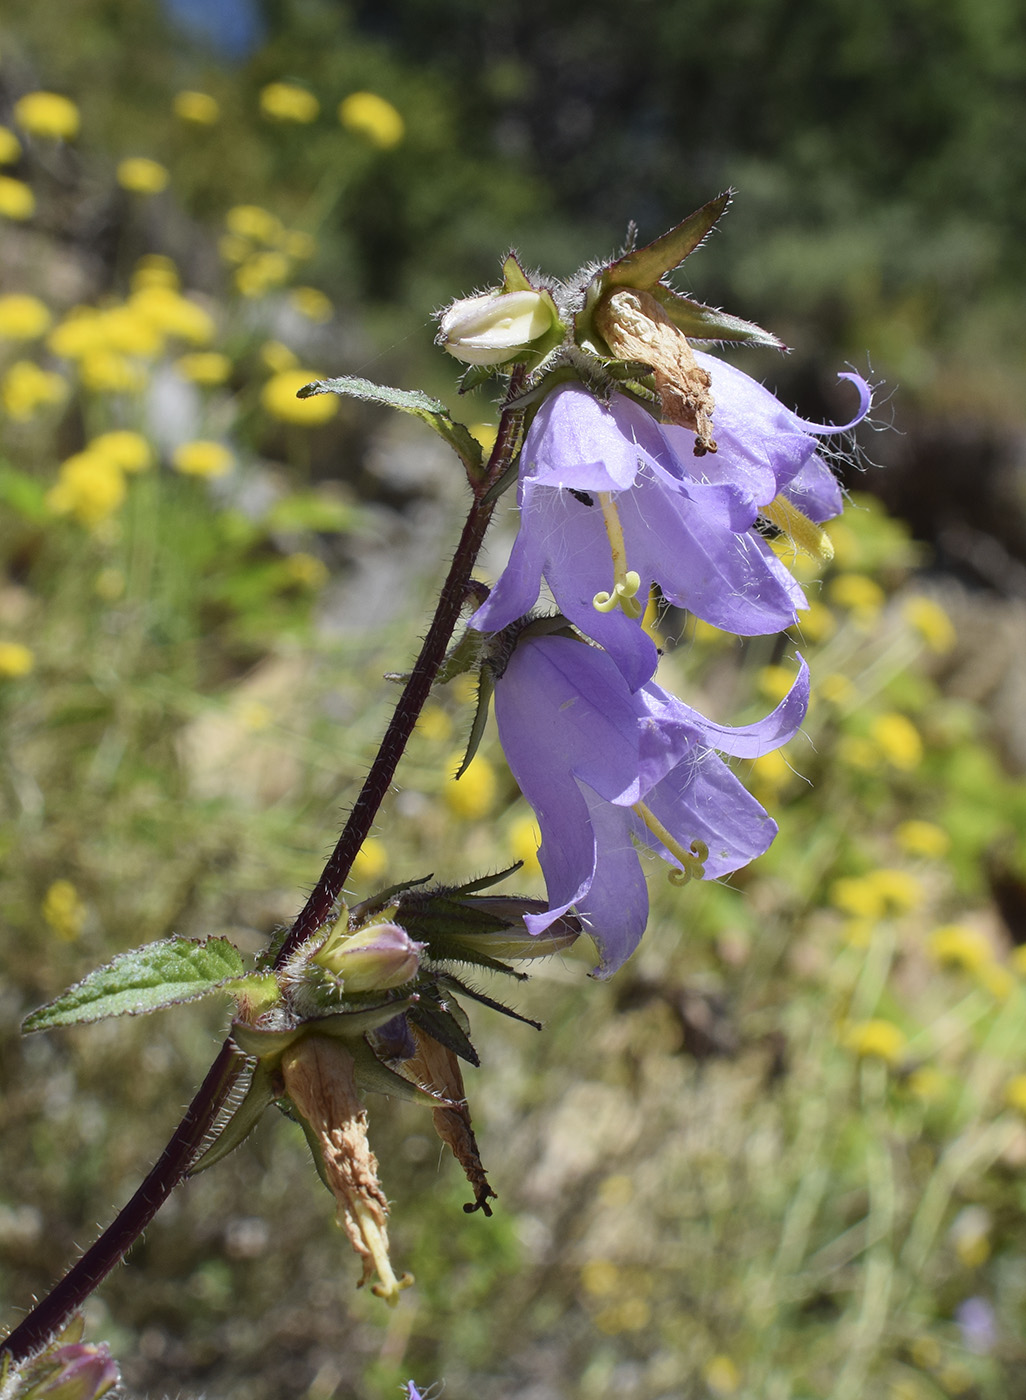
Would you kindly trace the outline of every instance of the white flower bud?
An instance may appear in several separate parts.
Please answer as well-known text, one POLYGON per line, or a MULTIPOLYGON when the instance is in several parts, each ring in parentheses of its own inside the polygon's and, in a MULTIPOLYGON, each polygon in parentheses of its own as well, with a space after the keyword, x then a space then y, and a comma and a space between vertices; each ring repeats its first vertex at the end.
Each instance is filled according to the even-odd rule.
POLYGON ((533 290, 495 291, 456 301, 441 316, 438 343, 460 361, 477 366, 490 366, 505 363, 553 327, 554 315, 551 300, 533 290))

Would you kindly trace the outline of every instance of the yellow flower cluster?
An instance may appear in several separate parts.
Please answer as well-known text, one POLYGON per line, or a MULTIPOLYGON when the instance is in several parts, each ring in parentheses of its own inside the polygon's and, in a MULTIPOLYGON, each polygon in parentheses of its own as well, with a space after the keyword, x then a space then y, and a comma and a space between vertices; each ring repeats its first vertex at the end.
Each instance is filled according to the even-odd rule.
POLYGON ((175 367, 183 378, 205 387, 213 387, 224 383, 231 374, 232 362, 228 356, 214 351, 200 351, 185 355, 176 360, 175 367))
POLYGON ((20 158, 22 149, 21 144, 16 136, 8 127, 0 125, 0 165, 12 164, 20 158))
POLYGON ((234 457, 230 450, 221 443, 210 440, 194 440, 180 445, 172 454, 172 466, 183 475, 208 478, 216 478, 228 474, 234 466, 234 457))
POLYGON ((318 99, 306 89, 297 85, 283 82, 274 82, 261 89, 259 101, 261 112, 267 117, 278 121, 308 124, 316 120, 320 110, 318 99))
POLYGON ((145 471, 152 463, 152 454, 148 442, 140 434, 127 430, 116 430, 93 437, 82 451, 67 459, 60 467, 57 482, 47 495, 47 505, 57 514, 70 515, 87 527, 94 528, 114 514, 123 503, 126 495, 125 475, 145 471))
MULTIPOLYGON (((258 298, 274 287, 282 285, 291 275, 294 262, 311 257, 317 248, 311 236, 303 231, 286 228, 277 216, 259 205, 238 205, 229 210, 226 216, 226 234, 220 239, 219 248, 224 260, 237 265, 234 278, 237 289, 248 298, 258 298)), ((313 289, 304 289, 319 297, 324 296, 313 289)))
POLYGON ((174 114, 182 120, 196 125, 207 126, 215 125, 220 119, 220 107, 216 99, 207 93, 193 90, 185 90, 178 93, 173 100, 172 107, 174 114))
POLYGON ((405 132, 405 126, 402 116, 390 102, 375 93, 362 91, 350 94, 339 105, 338 116, 341 123, 346 129, 361 136, 378 149, 391 149, 402 142, 405 132))
POLYGON ((35 197, 31 188, 24 182, 11 177, 0 176, 0 216, 17 221, 23 221, 31 218, 35 211, 35 197))
POLYGON ((856 918, 874 921, 908 912, 920 905, 924 896, 923 886, 915 876, 903 870, 881 868, 860 877, 841 877, 833 882, 829 891, 829 903, 841 912, 856 918))
POLYGON ((50 328, 51 316, 46 305, 37 297, 26 294, 10 294, 0 297, 0 338, 20 340, 32 340, 41 336, 50 328))
POLYGON ((35 664, 34 655, 30 648, 20 643, 8 641, 0 641, 0 678, 9 679, 18 679, 30 674, 35 664))
POLYGON ((286 369, 274 374, 263 387, 261 401, 264 409, 274 417, 282 421, 310 426, 315 426, 325 423, 334 416, 338 408, 338 400, 334 394, 325 394, 305 399, 296 398, 298 390, 320 377, 316 372, 302 369, 286 369))
POLYGON ((899 1064, 904 1057, 907 1046, 907 1039, 902 1029, 890 1021, 880 1017, 852 1024, 845 1029, 843 1039, 845 1046, 861 1058, 877 1058, 892 1066, 899 1064))
POLYGON ((31 360, 17 360, 10 365, 0 380, 0 405, 9 417, 18 421, 27 421, 34 417, 39 409, 61 403, 67 391, 66 381, 58 374, 43 369, 31 360))
POLYGON ((74 941, 80 934, 85 921, 86 909, 73 884, 68 879, 57 879, 50 885, 42 902, 42 913, 45 921, 56 935, 64 941, 74 941))
POLYGON ((830 582, 828 590, 830 598, 837 606, 850 613, 853 620, 860 628, 868 628, 876 621, 885 603, 885 595, 881 587, 868 575, 853 573, 842 573, 830 582))
POLYGON ((116 170, 116 178, 119 185, 124 189, 131 192, 146 195, 161 193, 168 185, 171 175, 165 166, 148 157, 130 157, 119 161, 116 170))
MULTIPOLYGON (((498 790, 498 781, 494 766, 480 753, 471 763, 458 782, 449 782, 443 790, 443 797, 448 811, 457 818, 468 821, 480 820, 493 809, 498 790)), ((463 755, 459 753, 451 756, 450 771, 455 771, 462 761, 463 755)))
POLYGON ((921 594, 905 600, 902 606, 902 617, 920 636, 930 650, 939 654, 949 651, 954 645, 957 638, 953 624, 943 607, 932 599, 921 594))
POLYGON ((147 383, 147 363, 162 354, 169 338, 195 345, 208 345, 216 329, 211 314, 169 284, 174 270, 155 262, 143 266, 136 275, 136 287, 125 302, 102 308, 83 306, 73 308, 52 331, 47 344, 56 355, 76 362, 82 385, 96 393, 138 393, 147 383))
POLYGON ((80 114, 76 104, 65 96, 47 91, 36 91, 24 95, 14 103, 14 113, 16 120, 23 130, 35 136, 51 140, 71 139, 77 135, 80 127, 80 114))

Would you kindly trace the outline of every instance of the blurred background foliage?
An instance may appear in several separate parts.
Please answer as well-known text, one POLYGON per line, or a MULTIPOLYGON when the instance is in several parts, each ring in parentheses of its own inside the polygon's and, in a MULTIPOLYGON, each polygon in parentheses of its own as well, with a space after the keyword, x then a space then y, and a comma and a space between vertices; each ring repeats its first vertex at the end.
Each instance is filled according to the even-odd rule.
MULTIPOLYGON (((672 891, 653 872, 653 922, 639 955, 611 985, 588 983, 586 949, 539 969, 516 1000, 546 1031, 475 1015, 483 1066, 467 1083, 499 1201, 493 1220, 462 1216, 467 1190, 416 1108, 372 1101, 372 1136, 393 1206, 395 1259, 419 1279, 394 1312, 351 1289, 356 1275, 293 1124, 267 1121, 242 1151, 178 1193, 89 1308, 90 1336, 109 1338, 136 1394, 378 1400, 407 1376, 482 1400, 674 1400, 681 1396, 1007 1400, 1026 1395, 1026 1027, 1026 759, 1022 367, 1026 16, 1008 0, 880 4, 526 3, 167 0, 8 0, 0 24, 0 859, 0 1291, 12 1321, 135 1187, 216 1049, 222 1023, 203 1009, 21 1040, 22 1015, 116 952, 168 934, 227 934, 252 954, 298 909, 368 762, 391 695, 380 677, 410 658, 462 506, 459 473, 424 432, 360 406, 293 397, 310 377, 349 372, 441 394, 486 441, 495 412, 486 392, 459 402, 452 367, 431 345, 433 308, 492 280, 509 246, 557 276, 617 249, 632 218, 647 240, 727 185, 739 195, 721 229, 687 269, 689 291, 777 330, 795 353, 742 361, 813 418, 844 412, 832 375, 847 360, 885 382, 865 457, 845 470, 855 496, 822 579, 798 559, 813 604, 791 637, 742 643, 677 616, 661 617, 665 684, 721 720, 748 720, 783 693, 798 644, 812 663, 817 705, 788 753, 741 766, 782 827, 768 857, 726 885, 672 891)), ((468 878, 524 857, 521 888, 538 891, 532 825, 493 742, 453 785, 471 698, 454 683, 426 711, 396 792, 352 877, 357 896, 404 877, 468 878)), ((506 515, 485 564, 493 575, 513 526, 506 515)))

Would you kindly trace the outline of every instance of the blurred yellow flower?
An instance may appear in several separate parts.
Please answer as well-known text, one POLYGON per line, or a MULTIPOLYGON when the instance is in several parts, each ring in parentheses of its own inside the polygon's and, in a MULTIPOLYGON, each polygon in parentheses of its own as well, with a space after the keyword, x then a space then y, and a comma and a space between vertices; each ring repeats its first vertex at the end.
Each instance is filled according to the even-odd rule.
POLYGON ((540 874, 541 870, 538 855, 541 840, 539 830, 533 816, 525 814, 514 820, 509 829, 508 844, 514 859, 523 862, 524 875, 540 874))
POLYGON ((692 625, 692 640, 697 645, 703 645, 713 648, 719 648, 725 645, 736 641, 735 635, 718 628, 695 616, 692 625))
POLYGON ((172 105, 174 114, 182 120, 199 125, 208 126, 216 124, 220 117, 220 107, 216 99, 207 93, 193 90, 184 90, 175 95, 172 105))
POLYGON ((939 654, 947 652, 954 646, 957 636, 949 616, 942 606, 932 599, 923 595, 918 595, 905 600, 902 606, 902 616, 920 635, 930 650, 939 654))
POLYGON ((268 340, 261 346, 260 355, 262 361, 266 368, 277 374, 294 369, 298 366, 298 358, 292 349, 279 340, 268 340))
POLYGON ((703 1374, 706 1385, 713 1396, 732 1396, 738 1391, 741 1381, 739 1370, 731 1358, 722 1354, 713 1357, 704 1367, 703 1374))
POLYGON ((1007 967, 992 961, 978 968, 974 973, 975 981, 998 1002, 1006 1002, 1018 986, 1015 977, 1007 967))
POLYGON ((209 478, 220 477, 230 472, 234 465, 234 457, 230 450, 221 443, 210 440, 194 440, 181 445, 173 452, 171 460, 174 468, 179 472, 186 475, 209 478))
POLYGON ((829 596, 836 605, 849 612, 857 623, 867 625, 875 621, 885 603, 885 594, 878 584, 866 575, 854 573, 843 573, 834 578, 828 586, 829 596))
POLYGON ((772 793, 776 793, 783 789, 795 775, 783 751, 776 749, 752 761, 749 771, 749 778, 753 786, 772 793))
POLYGON ((80 359, 79 370, 82 383, 89 391, 96 393, 139 393, 146 387, 147 376, 143 367, 121 354, 111 351, 98 350, 86 354, 80 359))
POLYGON ((207 387, 212 387, 224 383, 232 372, 232 361, 228 356, 219 352, 208 351, 206 352, 194 352, 180 357, 175 363, 175 367, 182 376, 191 382, 207 387))
POLYGON ((17 161, 21 154, 22 147, 14 133, 8 127, 0 125, 0 165, 11 164, 17 161))
MULTIPOLYGON (((448 810, 455 816, 464 820, 476 820, 485 816, 492 810, 498 790, 498 784, 495 769, 488 759, 479 753, 458 781, 448 783, 443 790, 443 797, 448 810)), ((454 772, 462 760, 462 755, 453 755, 450 762, 454 772)))
POLYGON ((130 157, 119 161, 116 170, 116 178, 119 185, 127 191, 147 195, 160 193, 168 186, 170 174, 166 167, 151 158, 143 157, 130 157))
POLYGON ((924 890, 921 881, 911 873, 900 869, 880 868, 864 877, 881 898, 887 911, 896 914, 904 913, 916 908, 923 902, 924 890))
POLYGON ((1022 1114, 1026 1117, 1026 1073, 1021 1073, 1010 1077, 1005 1086, 1004 1097, 1007 1104, 1022 1114))
POLYGON ((225 222, 229 233, 248 240, 265 243, 269 245, 277 244, 284 232, 281 222, 273 213, 258 205, 237 205, 229 209, 225 217, 225 222))
POLYGON ((167 286, 147 286, 133 293, 126 305, 165 334, 198 345, 208 344, 213 338, 217 329, 213 318, 204 308, 167 286))
POLYGON ((309 320, 319 324, 327 323, 333 317, 333 307, 329 298, 322 292, 315 288, 307 286, 294 287, 290 294, 289 300, 294 309, 309 320))
POLYGON ((921 737, 914 724, 905 716, 896 711, 878 716, 873 722, 870 731, 872 739, 890 764, 903 771, 910 771, 919 765, 923 756, 923 746, 921 737))
POLYGON ((871 773, 881 765, 882 757, 880 750, 871 740, 859 735, 842 735, 837 744, 837 757, 845 766, 871 773))
POLYGON ((156 254, 142 256, 137 262, 131 278, 131 289, 136 292, 149 287, 162 287, 177 291, 180 285, 180 279, 178 269, 174 261, 167 256, 156 254))
POLYGON ((380 879, 388 868, 389 859, 386 847, 380 839, 372 836, 367 838, 353 862, 351 873, 353 879, 363 882, 372 882, 380 879))
POLYGON ((902 823, 896 828, 895 837, 900 848, 909 855, 940 858, 947 854, 951 845, 951 840, 946 831, 934 824, 924 820, 912 819, 902 823))
POLYGON ((828 894, 829 903, 841 912, 861 918, 877 920, 883 917, 886 909, 885 896, 869 876, 864 877, 840 877, 831 884, 828 894))
POLYGON ((946 1076, 934 1066, 925 1065, 918 1068, 910 1073, 905 1081, 905 1086, 908 1092, 925 1103, 936 1103, 945 1097, 949 1088, 949 1082, 946 1076))
POLYGON ((608 1296, 620 1290, 620 1270, 614 1262, 608 1259, 601 1258, 587 1261, 580 1268, 580 1281, 584 1292, 593 1297, 608 1296))
POLYGON ((497 424, 480 422, 469 425, 471 434, 480 444, 486 454, 490 452, 496 440, 498 428, 497 424))
POLYGON ((261 251, 251 255, 237 268, 234 277, 235 284, 240 293, 247 298, 255 299, 262 296, 273 287, 281 285, 288 278, 291 268, 289 260, 283 253, 275 251, 261 251))
POLYGON ((164 347, 164 336, 162 330, 149 319, 142 315, 132 304, 111 307, 101 313, 96 328, 102 338, 103 348, 127 355, 153 359, 160 354, 164 347))
POLYGON ((98 572, 94 581, 94 591, 96 595, 106 602, 115 602, 124 595, 126 580, 123 571, 114 567, 106 567, 98 572))
POLYGON ((104 348, 107 343, 101 315, 93 307, 79 306, 71 309, 52 331, 48 339, 49 348, 56 354, 64 358, 77 359, 92 351, 104 348))
POLYGON ((985 935, 976 928, 952 924, 937 928, 928 936, 927 947, 932 957, 942 966, 975 972, 994 960, 994 950, 985 935))
POLYGON ((837 622, 832 611, 824 604, 817 600, 811 600, 808 607, 798 612, 798 619, 793 629, 803 640, 820 643, 829 639, 836 632, 837 622))
POLYGON ((295 260, 300 261, 311 258, 316 251, 316 242, 312 235, 304 231, 296 230, 285 230, 278 243, 282 251, 289 257, 295 260))
POLYGON ((134 474, 147 470, 152 464, 152 450, 147 439, 137 432, 129 430, 112 430, 92 438, 86 445, 86 452, 96 452, 114 462, 123 472, 134 474))
POLYGON ((866 1058, 878 1058, 892 1066, 898 1064, 904 1055, 907 1043, 905 1035, 899 1027, 892 1022, 881 1018, 876 1018, 850 1025, 844 1033, 844 1044, 858 1056, 866 1058))
POLYGON ((330 575, 327 567, 322 560, 307 552, 300 551, 287 556, 284 562, 286 575, 290 582, 311 590, 320 589, 328 582, 330 575))
POLYGON ((444 708, 437 704, 427 704, 421 712, 416 724, 417 733, 433 744, 447 741, 451 736, 453 727, 451 718, 444 708))
POLYGON ((218 241, 218 251, 224 261, 238 264, 244 262, 249 256, 252 250, 252 246, 249 240, 238 235, 228 233, 222 236, 218 241))
POLYGON ((851 679, 841 673, 835 672, 823 677, 817 684, 817 692, 821 698, 832 704, 843 707, 851 706, 856 697, 858 692, 851 679))
POLYGON ((36 205, 32 189, 22 181, 10 177, 0 176, 0 216, 17 221, 27 220, 34 214, 36 205))
POLYGON ((70 139, 77 135, 80 127, 80 113, 75 103, 65 96, 47 91, 35 91, 22 96, 14 105, 14 114, 19 126, 33 135, 50 139, 70 139))
POLYGON ((320 395, 306 399, 298 399, 296 395, 299 389, 320 377, 317 373, 299 368, 286 370, 275 374, 265 384, 261 394, 261 401, 265 410, 273 416, 283 421, 313 426, 323 424, 332 418, 338 409, 338 398, 332 394, 320 395))
POLYGON ((124 501, 126 490, 122 470, 109 458, 98 453, 85 451, 76 454, 64 462, 59 469, 57 484, 47 493, 47 504, 56 514, 71 514, 82 524, 93 528, 116 512, 124 501))
POLYGON ((34 669, 35 660, 34 655, 30 648, 20 643, 5 641, 0 641, 0 677, 7 678, 20 678, 30 673, 34 669))
POLYGON ((316 120, 320 109, 318 99, 306 89, 293 84, 282 82, 275 82, 265 86, 260 93, 260 109, 265 116, 281 121, 307 124, 316 120))
POLYGON ((42 903, 42 913, 45 921, 56 935, 64 941, 73 941, 80 935, 84 923, 86 910, 73 884, 66 879, 58 879, 49 886, 42 903))
POLYGON ((775 665, 763 666, 758 673, 757 684, 760 694, 775 703, 781 700, 788 693, 794 680, 794 673, 785 666, 775 665))
POLYGON ((379 149, 391 149, 402 141, 405 131, 403 118, 394 106, 385 99, 372 92, 361 91, 350 94, 339 104, 338 113, 340 122, 346 129, 362 136, 379 149))
POLYGON ((60 375, 42 369, 32 361, 19 360, 12 363, 0 382, 0 403, 7 414, 15 420, 25 421, 33 417, 39 408, 60 403, 64 398, 67 391, 67 384, 60 375))

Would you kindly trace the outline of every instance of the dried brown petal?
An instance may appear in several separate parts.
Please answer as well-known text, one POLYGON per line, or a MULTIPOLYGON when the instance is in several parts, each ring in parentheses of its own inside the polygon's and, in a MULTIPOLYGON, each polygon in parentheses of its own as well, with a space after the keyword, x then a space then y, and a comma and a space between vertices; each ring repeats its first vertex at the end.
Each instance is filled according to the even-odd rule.
POLYGON ((712 427, 713 402, 710 375, 698 365, 688 340, 673 323, 657 300, 647 292, 635 289, 623 289, 607 293, 596 309, 594 321, 614 356, 620 359, 637 361, 651 366, 660 400, 663 421, 688 428, 696 434, 696 455, 716 451, 712 427))
POLYGON ((416 1054, 402 1062, 402 1073, 422 1087, 453 1101, 453 1106, 435 1108, 432 1114, 434 1127, 441 1140, 448 1145, 462 1167, 474 1193, 474 1202, 463 1207, 468 1213, 481 1209, 487 1217, 493 1214, 487 1200, 496 1196, 489 1183, 481 1160, 466 1099, 459 1061, 456 1054, 411 1022, 411 1028, 417 1047, 416 1054))
POLYGON ((371 1291, 394 1304, 400 1291, 414 1280, 407 1274, 397 1281, 390 1262, 387 1229, 388 1203, 378 1181, 377 1162, 367 1139, 367 1115, 356 1088, 353 1057, 340 1040, 309 1034, 287 1049, 281 1063, 286 1092, 297 1113, 306 1121, 319 1147, 326 1179, 337 1202, 336 1221, 361 1259, 364 1270, 358 1286, 363 1286, 376 1271, 380 1281, 371 1291))

